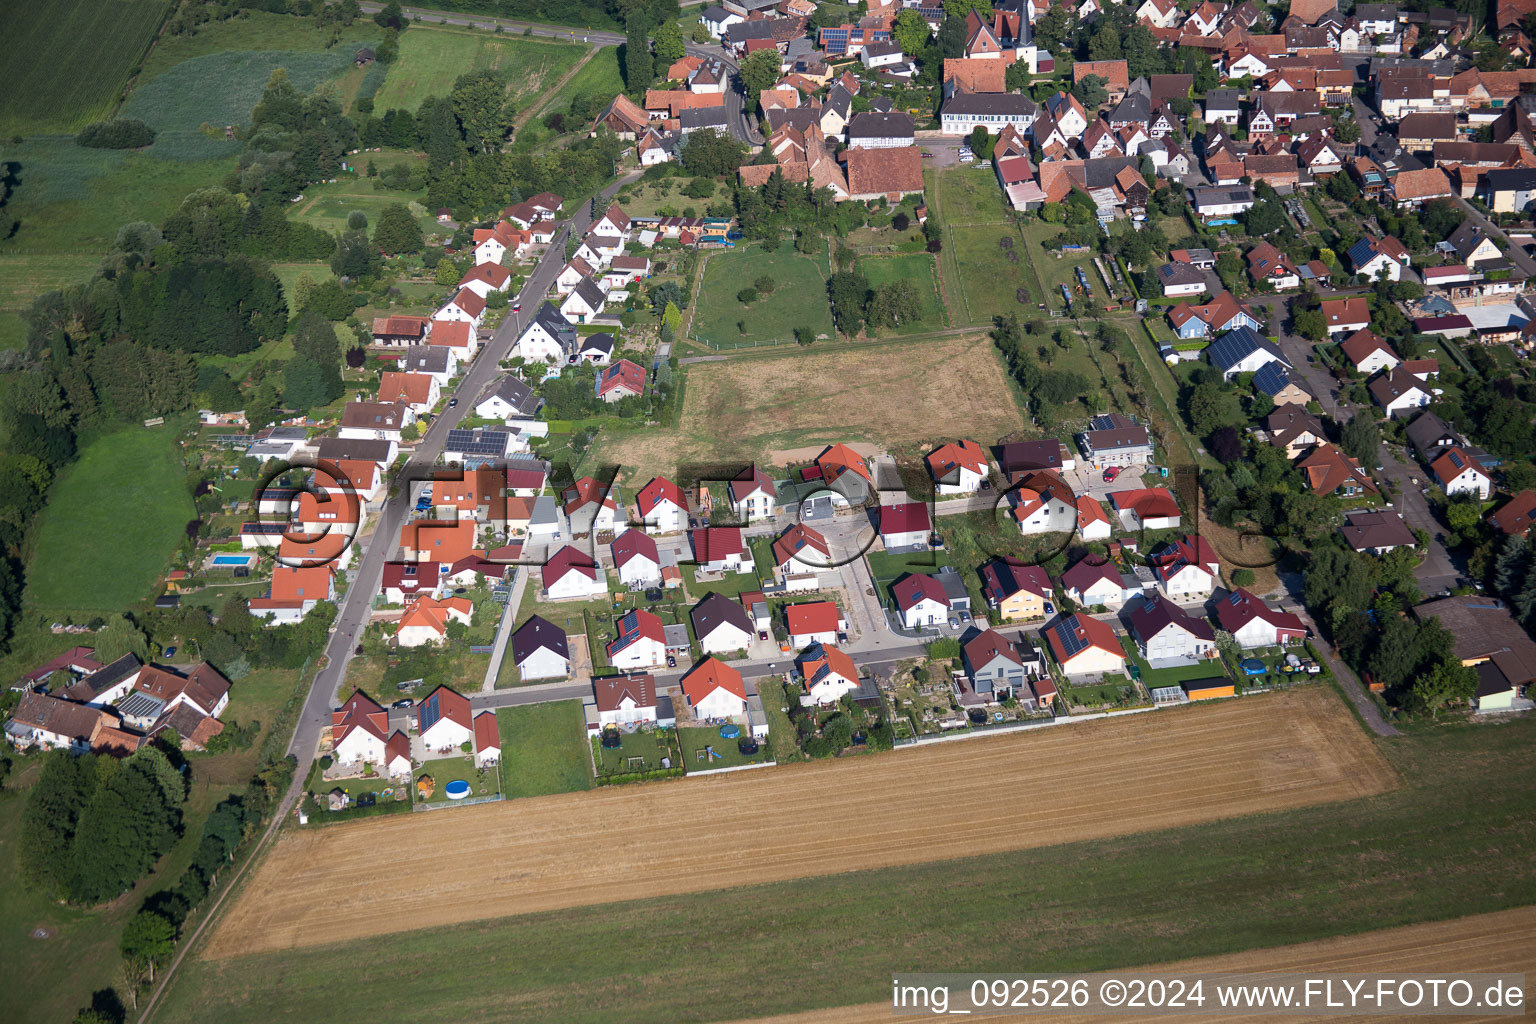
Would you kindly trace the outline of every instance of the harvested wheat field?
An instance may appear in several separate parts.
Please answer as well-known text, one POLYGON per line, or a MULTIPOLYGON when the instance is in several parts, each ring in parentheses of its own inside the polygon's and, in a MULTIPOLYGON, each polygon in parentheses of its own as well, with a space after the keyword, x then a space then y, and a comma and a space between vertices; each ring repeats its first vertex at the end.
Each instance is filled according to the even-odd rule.
POLYGON ((1318 688, 1015 734, 922 746, 875 757, 810 763, 636 787, 629 786, 386 818, 284 835, 212 938, 205 955, 214 958, 365 938, 378 934, 599 903, 709 890, 1079 841, 1368 795, 1395 785, 1395 777, 1336 697, 1318 688), (398 863, 441 865, 442 869, 402 886, 382 885, 356 865, 376 863, 382 850, 398 863), (980 812, 973 794, 977 779, 987 779, 989 793, 1015 793, 980 812))
POLYGON ((982 334, 763 357, 744 356, 690 365, 678 428, 604 436, 595 453, 597 464, 618 464, 623 480, 639 474, 673 476, 678 466, 759 460, 774 451, 814 447, 813 455, 832 442, 864 441, 878 447, 950 436, 962 410, 966 434, 985 444, 1024 427, 1023 420, 1005 372, 990 340, 982 334))
MULTIPOLYGON (((1298 944, 1126 969, 1166 975, 1229 972, 1309 972, 1341 974, 1536 973, 1536 951, 1529 938, 1536 933, 1536 907, 1530 907, 1383 930, 1298 944)), ((743 1024, 913 1024, 934 1019, 934 1014, 894 1016, 889 1003, 870 1004, 757 1018, 743 1024)), ((1126 1020, 1124 1016, 1093 1015, 1032 1015, 1030 1019, 1067 1024, 1126 1020)), ((1197 1019, 1214 1022, 1262 1019, 1268 1021, 1314 1020, 1318 1017, 1202 1014, 1197 1019)), ((1509 1015, 1456 1016, 1457 1023, 1509 1020, 1509 1015)), ((1383 1020, 1381 1016, 1329 1016, 1325 1019, 1341 1022, 1383 1020)))

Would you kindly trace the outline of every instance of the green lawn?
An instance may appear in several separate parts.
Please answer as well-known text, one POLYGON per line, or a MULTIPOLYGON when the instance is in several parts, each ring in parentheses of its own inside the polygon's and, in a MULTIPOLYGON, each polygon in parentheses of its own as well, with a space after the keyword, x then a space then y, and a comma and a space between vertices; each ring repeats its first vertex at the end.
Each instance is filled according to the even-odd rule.
POLYGON ((322 52, 332 49, 350 56, 361 45, 375 46, 381 37, 381 29, 369 17, 360 17, 347 27, 320 26, 315 19, 246 9, 236 18, 212 21, 198 26, 195 32, 162 37, 145 58, 139 84, 151 81, 173 68, 193 58, 240 51, 291 52, 322 52), (335 46, 330 46, 334 31, 338 37, 335 46))
POLYGON ((750 756, 742 755, 738 748, 739 737, 735 739, 724 739, 719 734, 721 726, 706 727, 679 728, 677 732, 681 749, 684 769, 689 773, 750 764, 764 763, 770 760, 769 749, 766 744, 760 744, 758 752, 750 756), (708 754, 709 749, 713 750, 715 756, 708 754))
POLYGON ((430 776, 434 783, 433 793, 424 801, 416 801, 432 804, 454 803, 446 797, 445 789, 448 783, 458 780, 467 782, 470 787, 470 795, 467 799, 475 799, 496 794, 499 790, 497 769, 494 765, 484 770, 476 769, 472 754, 455 753, 441 758, 424 761, 413 773, 413 785, 425 776, 430 776))
POLYGON ((424 98, 448 95, 459 75, 488 68, 501 72, 508 84, 507 93, 515 108, 553 84, 585 54, 587 47, 555 41, 449 27, 418 25, 401 34, 398 57, 389 67, 384 82, 374 97, 376 110, 383 111, 392 108, 415 110, 424 98))
POLYGON ((819 336, 830 336, 833 330, 830 307, 826 299, 826 259, 806 257, 785 246, 773 254, 754 247, 710 254, 700 290, 694 324, 695 338, 724 349, 763 344, 792 344, 796 327, 807 326, 819 336), (737 300, 737 293, 765 274, 775 280, 774 294, 761 296, 748 307, 737 300))
POLYGON ((347 1017, 415 1024, 483 1016, 485 1001, 476 981, 497 970, 497 997, 522 1017, 593 1024, 620 1019, 637 1024, 699 1019, 702 1005, 712 1017, 788 1013, 888 999, 890 973, 905 970, 1018 971, 1018 943, 1028 941, 1027 970, 1050 973, 1097 971, 1261 948, 1536 904, 1536 779, 1529 770, 1536 717, 1494 725, 1425 727, 1378 745, 1401 777, 1402 787, 1379 796, 1028 851, 1029 871, 993 873, 981 884, 967 859, 845 873, 769 885, 592 906, 383 936, 360 942, 209 961, 189 956, 156 1019, 172 1024, 217 1018, 226 1024, 347 1017), (815 966, 784 986, 785 965, 815 966), (626 985, 591 987, 590 978, 622 976, 626 985))
POLYGON ((30 307, 34 299, 45 292, 88 280, 100 262, 99 258, 84 254, 46 255, 40 254, 27 256, 0 255, 0 349, 21 348, 25 345, 26 327, 21 314, 30 307))
POLYGON ((1111 707, 1129 699, 1134 689, 1124 677, 1115 677, 1098 684, 1075 686, 1067 686, 1062 689, 1062 696, 1070 705, 1094 708, 1111 707))
POLYGON ((331 233, 346 231, 348 217, 352 211, 361 211, 367 216, 371 231, 385 207, 396 204, 406 204, 426 236, 443 231, 422 203, 423 194, 398 191, 377 187, 371 178, 341 178, 333 183, 314 185, 306 189, 303 200, 292 207, 292 216, 331 233))
POLYGON ((598 735, 590 739, 590 748, 602 775, 618 775, 660 770, 662 759, 670 757, 672 769, 682 767, 677 745, 676 730, 651 729, 625 733, 621 732, 621 745, 617 748, 604 748, 598 735), (632 763, 631 758, 641 758, 640 762, 632 763))
POLYGON ((545 795, 589 789, 592 784, 592 772, 587 747, 585 721, 580 700, 569 700, 499 709, 497 715, 501 738, 501 774, 505 795, 509 798, 545 795))
POLYGON ((1011 313, 1032 315, 1041 299, 1018 228, 1012 222, 995 175, 983 174, 968 165, 939 171, 929 170, 925 178, 931 209, 945 229, 944 242, 938 265, 945 282, 951 322, 990 324, 995 316, 1011 313), (1024 303, 1019 301, 1020 288, 1024 290, 1024 303), (999 242, 1011 243, 1010 249, 999 242))
POLYGON ((1045 301, 1051 309, 1065 309, 1060 285, 1066 285, 1071 293, 1073 309, 1080 314, 1086 314, 1088 306, 1100 307, 1108 302, 1108 295, 1102 279, 1093 265, 1089 252, 1076 255, 1060 254, 1042 247, 1041 242, 1054 238, 1061 233, 1060 226, 1037 221, 1025 226, 1023 233, 1026 240, 1027 258, 1033 262, 1046 294, 1045 301), (1080 267, 1092 288, 1091 298, 1082 294, 1076 272, 1080 267))
POLYGON ((568 112, 572 100, 578 97, 591 97, 595 99, 600 109, 618 93, 623 91, 624 83, 618 56, 618 46, 601 47, 589 62, 585 65, 553 95, 543 109, 547 112, 568 112))
POLYGON ((18 2, 0 4, 0 34, 13 58, 9 63, 6 85, 0 92, 0 129, 6 136, 38 131, 71 131, 108 115, 136 65, 149 47, 171 5, 170 0, 53 0, 47 3, 18 2))
POLYGON ((185 470, 176 445, 173 425, 154 428, 132 427, 103 437, 84 447, 78 460, 61 474, 38 526, 28 574, 27 606, 47 614, 113 613, 152 596, 152 590, 195 512, 185 486, 185 470))
POLYGON ((895 329, 894 334, 906 334, 937 330, 948 326, 948 319, 938 292, 935 257, 926 253, 882 256, 861 256, 857 261, 857 269, 864 274, 872 286, 879 286, 903 279, 912 280, 921 297, 922 318, 895 329))

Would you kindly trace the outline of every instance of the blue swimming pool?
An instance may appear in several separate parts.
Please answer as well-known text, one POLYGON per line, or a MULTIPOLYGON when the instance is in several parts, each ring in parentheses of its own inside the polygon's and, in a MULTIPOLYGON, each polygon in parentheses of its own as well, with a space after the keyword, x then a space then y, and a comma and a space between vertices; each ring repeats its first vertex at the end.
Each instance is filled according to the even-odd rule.
POLYGON ((446 784, 444 792, 448 799, 453 800, 458 800, 467 797, 470 793, 470 787, 467 781, 461 780, 453 780, 446 784))
POLYGON ((249 565, 254 557, 250 555, 235 555, 226 554, 222 555, 216 555, 212 560, 211 564, 215 566, 242 566, 249 565))

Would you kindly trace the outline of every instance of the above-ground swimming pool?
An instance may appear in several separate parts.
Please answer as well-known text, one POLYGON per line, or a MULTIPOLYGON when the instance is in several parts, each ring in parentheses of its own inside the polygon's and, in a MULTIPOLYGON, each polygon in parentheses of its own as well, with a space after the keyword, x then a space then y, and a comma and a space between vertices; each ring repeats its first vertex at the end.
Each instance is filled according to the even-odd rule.
POLYGON ((444 791, 445 796, 451 800, 456 800, 466 798, 470 793, 470 786, 465 780, 453 780, 446 784, 444 791))
POLYGON ((255 561, 255 557, 251 555, 220 554, 214 556, 210 563, 214 566, 249 566, 255 561))

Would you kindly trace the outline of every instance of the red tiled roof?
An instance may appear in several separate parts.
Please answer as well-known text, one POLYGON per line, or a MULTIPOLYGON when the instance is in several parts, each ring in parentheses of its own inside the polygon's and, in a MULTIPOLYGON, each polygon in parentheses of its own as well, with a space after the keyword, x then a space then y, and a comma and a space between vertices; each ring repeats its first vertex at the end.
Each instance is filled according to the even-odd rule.
POLYGON ((831 632, 835 633, 838 628, 839 611, 835 601, 821 601, 787 606, 785 610, 788 631, 793 637, 818 633, 831 632))
POLYGON ((741 673, 731 666, 713 657, 708 657, 693 667, 680 681, 684 693, 691 704, 696 706, 718 688, 723 688, 743 700, 747 697, 741 673))

